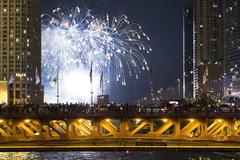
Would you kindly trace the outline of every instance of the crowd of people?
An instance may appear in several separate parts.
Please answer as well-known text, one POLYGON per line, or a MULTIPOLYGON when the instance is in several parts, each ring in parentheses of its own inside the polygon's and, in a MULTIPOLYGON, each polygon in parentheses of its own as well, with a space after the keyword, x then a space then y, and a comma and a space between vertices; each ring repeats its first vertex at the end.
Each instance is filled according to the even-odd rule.
POLYGON ((20 105, 12 105, 0 104, 0 115, 7 115, 18 114, 23 115, 27 114, 46 115, 54 114, 55 115, 78 114, 86 115, 90 114, 94 115, 105 114, 121 114, 125 115, 130 114, 136 115, 140 114, 145 115, 145 114, 149 115, 153 114, 157 115, 158 114, 180 114, 178 113, 187 114, 206 114, 229 113, 240 113, 240 108, 236 106, 223 105, 217 106, 210 106, 212 107, 207 106, 203 107, 204 106, 184 105, 172 105, 168 104, 164 105, 136 105, 124 104, 126 105, 111 103, 113 104, 93 104, 91 105, 86 103, 54 104, 46 104, 38 105, 28 104, 20 105))

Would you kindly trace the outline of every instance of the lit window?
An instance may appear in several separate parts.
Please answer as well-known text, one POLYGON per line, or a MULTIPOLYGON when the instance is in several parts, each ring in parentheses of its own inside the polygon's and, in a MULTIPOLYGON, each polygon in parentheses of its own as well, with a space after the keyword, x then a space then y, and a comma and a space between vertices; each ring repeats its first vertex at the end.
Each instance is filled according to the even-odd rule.
POLYGON ((19 8, 16 8, 16 12, 19 12, 19 8))
POLYGON ((7 12, 7 9, 5 8, 2 10, 5 12, 7 12))
POLYGON ((203 25, 201 23, 200 28, 203 28, 203 25))
POLYGON ((27 21, 31 20, 29 19, 31 18, 27 18, 27 21))
POLYGON ((23 33, 26 34, 28 32, 25 30, 23 30, 23 33))

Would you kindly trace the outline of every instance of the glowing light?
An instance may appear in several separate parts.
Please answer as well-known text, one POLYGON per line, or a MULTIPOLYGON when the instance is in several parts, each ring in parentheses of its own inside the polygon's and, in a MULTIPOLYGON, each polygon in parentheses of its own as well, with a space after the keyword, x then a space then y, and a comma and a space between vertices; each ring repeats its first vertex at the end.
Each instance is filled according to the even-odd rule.
POLYGON ((107 123, 108 122, 112 121, 110 119, 106 119, 107 123))
MULTIPOLYGON (((89 71, 78 70, 68 73, 68 76, 62 79, 64 83, 62 85, 63 98, 72 102, 75 102, 79 100, 82 101, 87 102, 89 101, 91 97, 90 96, 91 85, 89 82, 89 71), (80 98, 76 97, 77 94, 80 98)), ((94 95, 100 93, 99 86, 100 79, 100 75, 95 75, 94 79, 95 79, 92 84, 93 93, 94 95)))
POLYGON ((140 123, 141 121, 141 119, 136 119, 136 121, 135 119, 136 123, 140 123))
POLYGON ((169 119, 163 119, 163 121, 165 124, 168 120, 169 119))
POLYGON ((83 122, 83 119, 79 119, 78 122, 81 122, 79 123, 83 122))
MULTIPOLYGON (((89 82, 89 71, 80 69, 76 69, 63 74, 66 74, 66 76, 63 75, 59 80, 60 86, 59 88, 60 92, 60 97, 62 102, 68 102, 66 101, 75 102, 89 102, 91 97, 90 98, 91 85, 89 82)), ((52 82, 48 88, 47 90, 48 92, 45 99, 48 101, 55 100, 56 96, 56 84, 52 82)), ((100 75, 95 74, 93 83, 92 84, 93 94, 96 95, 100 93, 99 83, 100 81, 100 75)))
POLYGON ((216 120, 220 123, 222 122, 222 119, 220 119, 216 120))
MULTIPOLYGON (((89 12, 83 13, 78 6, 72 13, 65 14, 60 8, 54 9, 52 15, 42 15, 42 77, 45 89, 45 98, 46 102, 55 102, 56 96, 56 88, 52 82, 57 80, 60 88, 60 102, 77 102, 82 101, 89 102, 90 90, 89 70, 91 62, 93 62, 93 82, 97 83, 99 88, 99 81, 100 73, 104 72, 104 78, 107 83, 114 79, 123 85, 127 84, 126 79, 127 73, 137 79, 142 70, 149 70, 147 62, 143 54, 153 51, 145 41, 150 39, 142 30, 141 26, 135 23, 131 23, 125 15, 111 18, 109 16, 97 18, 89 12), (56 79, 58 72, 60 77, 56 79)), ((93 86, 93 91, 96 95, 98 93, 97 87, 93 86)))
POLYGON ((27 119, 23 121, 26 123, 29 123, 30 121, 31 120, 27 119))
POLYGON ((36 136, 40 135, 40 133, 36 132, 35 134, 36 136))
POLYGON ((196 120, 193 119, 189 119, 190 122, 194 122, 196 120))
POLYGON ((5 121, 2 119, 0 119, 0 123, 3 123, 5 121))

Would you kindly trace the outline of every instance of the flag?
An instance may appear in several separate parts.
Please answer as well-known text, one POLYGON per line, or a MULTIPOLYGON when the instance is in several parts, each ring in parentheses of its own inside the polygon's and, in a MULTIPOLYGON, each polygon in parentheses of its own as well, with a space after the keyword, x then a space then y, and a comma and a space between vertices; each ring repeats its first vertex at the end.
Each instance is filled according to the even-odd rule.
POLYGON ((37 86, 40 82, 40 77, 39 76, 37 67, 36 66, 35 75, 35 83, 37 86))
POLYGON ((101 73, 100 82, 100 88, 103 94, 103 72, 101 73))
POLYGON ((8 84, 13 84, 14 83, 14 79, 12 73, 9 77, 8 82, 8 84))
POLYGON ((208 66, 207 66, 203 75, 203 84, 206 84, 208 76, 208 66))
POLYGON ((90 75, 89 74, 90 78, 90 83, 92 83, 92 62, 91 62, 90 75))
POLYGON ((58 80, 56 76, 53 80, 51 80, 50 84, 52 87, 56 86, 58 80))

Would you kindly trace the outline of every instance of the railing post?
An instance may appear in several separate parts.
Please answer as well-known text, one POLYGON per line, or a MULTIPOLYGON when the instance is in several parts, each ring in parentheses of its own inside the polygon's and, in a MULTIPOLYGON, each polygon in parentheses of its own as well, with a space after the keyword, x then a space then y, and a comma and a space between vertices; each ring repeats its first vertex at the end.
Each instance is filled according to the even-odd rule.
POLYGON ((231 119, 233 120, 229 121, 229 124, 231 128, 231 135, 230 136, 231 140, 237 140, 236 137, 235 132, 236 130, 235 125, 236 119, 231 119))
POLYGON ((128 136, 128 128, 127 119, 123 118, 121 118, 120 121, 120 136, 119 134, 120 138, 124 138, 128 136))
POLYGON ((180 124, 180 119, 178 118, 174 120, 175 130, 175 137, 179 137, 180 135, 180 129, 181 131, 180 124))
POLYGON ((94 118, 93 117, 91 121, 93 128, 93 132, 91 136, 93 137, 91 138, 96 138, 100 136, 100 123, 99 125, 100 121, 100 120, 95 117, 94 118))
POLYGON ((150 135, 153 136, 154 136, 154 122, 152 118, 149 120, 150 130, 150 135))
POLYGON ((39 138, 40 140, 44 140, 43 133, 43 128, 42 121, 38 119, 39 120, 35 120, 38 122, 39 126, 38 130, 39 128, 39 138))
POLYGON ((66 125, 66 131, 65 138, 68 139, 70 138, 70 131, 69 127, 71 122, 70 121, 72 120, 68 119, 63 120, 65 121, 66 125))
POLYGON ((209 120, 210 119, 207 118, 203 119, 202 124, 203 128, 202 129, 202 137, 206 138, 209 137, 208 134, 207 130, 208 126, 208 122, 209 120))

